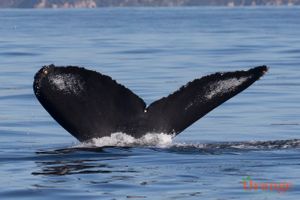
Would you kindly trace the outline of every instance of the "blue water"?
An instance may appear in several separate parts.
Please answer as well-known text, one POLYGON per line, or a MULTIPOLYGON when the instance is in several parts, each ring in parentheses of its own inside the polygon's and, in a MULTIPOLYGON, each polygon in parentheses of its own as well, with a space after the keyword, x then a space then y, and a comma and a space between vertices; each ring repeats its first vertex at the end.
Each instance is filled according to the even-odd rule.
POLYGON ((300 139, 300 38, 300 8, 116 8, 89 10, 0 10, 0 199, 6 199, 197 199, 297 199, 300 194, 300 139), (40 67, 52 63, 58 65, 79 65, 109 75, 132 90, 144 99, 147 104, 174 91, 187 82, 216 71, 229 71, 240 70, 263 64, 270 66, 270 72, 251 87, 213 111, 180 134, 166 147, 155 146, 119 147, 77 147, 79 142, 56 123, 36 100, 32 90, 33 76, 40 67), (292 186, 285 192, 254 190, 244 190, 242 180, 248 176, 258 183, 274 183, 289 182, 292 186))

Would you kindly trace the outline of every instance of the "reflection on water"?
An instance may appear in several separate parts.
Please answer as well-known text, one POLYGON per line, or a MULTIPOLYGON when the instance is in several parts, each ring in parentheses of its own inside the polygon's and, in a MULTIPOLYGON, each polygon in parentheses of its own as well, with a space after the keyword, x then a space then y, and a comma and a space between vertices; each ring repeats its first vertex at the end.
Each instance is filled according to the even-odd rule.
POLYGON ((122 172, 126 173, 135 172, 133 171, 127 170, 121 171, 123 170, 117 170, 111 169, 113 168, 108 165, 100 162, 96 160, 69 160, 64 161, 42 162, 36 162, 37 166, 42 169, 41 170, 40 172, 34 172, 31 174, 36 175, 60 175, 81 174, 86 174, 101 173, 105 173, 122 172))
MULTIPOLYGON (((136 170, 115 168, 109 164, 112 160, 120 160, 129 156, 133 156, 132 151, 139 151, 134 147, 72 147, 63 149, 40 151, 36 152, 37 156, 38 156, 35 162, 39 170, 32 172, 32 175, 60 175, 83 174, 93 174, 97 173, 101 174, 110 173, 125 173, 125 174, 138 172, 136 170)), ((164 152, 176 154, 220 155, 225 154, 236 154, 248 151, 258 151, 290 149, 296 149, 300 148, 300 139, 294 139, 292 140, 262 141, 240 142, 228 142, 218 143, 198 144, 176 143, 165 148, 153 147, 144 147, 145 149, 163 153, 164 152)))
POLYGON ((33 175, 59 175, 82 174, 105 173, 121 172, 128 173, 135 171, 129 170, 125 170, 115 169, 108 164, 111 160, 116 160, 123 159, 127 156, 129 156, 128 151, 127 153, 128 148, 122 148, 119 153, 115 153, 119 149, 111 147, 112 152, 108 150, 105 150, 109 147, 103 148, 99 148, 81 147, 79 148, 69 148, 53 150, 41 151, 35 152, 38 156, 35 162, 39 171, 32 172, 33 175))

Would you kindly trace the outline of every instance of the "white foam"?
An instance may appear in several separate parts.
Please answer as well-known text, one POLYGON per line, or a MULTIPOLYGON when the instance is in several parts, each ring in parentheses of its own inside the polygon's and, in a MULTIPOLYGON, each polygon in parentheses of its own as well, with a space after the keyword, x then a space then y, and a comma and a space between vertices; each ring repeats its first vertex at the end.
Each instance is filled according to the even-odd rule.
POLYGON ((83 85, 79 79, 74 75, 70 74, 66 74, 62 75, 58 74, 59 75, 54 75, 49 77, 49 80, 52 85, 58 90, 68 93, 78 94, 79 92, 83 90, 83 85))
POLYGON ((221 95, 225 93, 232 92, 235 88, 243 83, 248 80, 248 77, 243 77, 239 78, 232 78, 224 80, 221 80, 217 82, 210 85, 208 89, 206 95, 205 93, 205 98, 210 99, 216 96, 217 95, 221 95))
POLYGON ((145 146, 166 147, 170 146, 172 142, 173 135, 170 135, 162 133, 148 133, 142 137, 140 138, 135 138, 131 136, 121 132, 116 132, 118 133, 112 133, 111 136, 107 136, 99 138, 95 138, 88 142, 84 142, 76 146, 77 147, 96 147, 113 146, 124 147, 141 146, 145 146))

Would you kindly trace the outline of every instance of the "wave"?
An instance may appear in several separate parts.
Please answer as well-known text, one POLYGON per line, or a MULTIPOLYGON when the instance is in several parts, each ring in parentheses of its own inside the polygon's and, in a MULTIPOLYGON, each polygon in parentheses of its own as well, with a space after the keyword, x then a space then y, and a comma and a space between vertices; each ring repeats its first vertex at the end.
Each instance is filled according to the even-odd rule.
POLYGON ((71 147, 60 149, 35 152, 40 155, 34 158, 38 166, 38 170, 33 172, 32 175, 59 175, 105 173, 127 173, 136 172, 136 170, 115 168, 111 166, 107 160, 117 160, 134 155, 145 156, 149 155, 149 153, 159 152, 175 154, 208 155, 221 155, 226 154, 235 155, 250 151, 271 151, 285 149, 296 149, 300 147, 300 139, 268 141, 225 142, 221 143, 194 143, 172 142, 173 136, 161 133, 152 133, 147 134, 141 138, 137 139, 129 135, 122 133, 113 133, 110 137, 96 138, 88 142, 81 143, 71 147))
POLYGON ((198 144, 180 143, 176 143, 172 144, 171 149, 175 149, 178 151, 195 150, 195 149, 199 150, 208 151, 209 152, 221 150, 222 151, 231 150, 235 151, 252 150, 272 150, 289 149, 293 149, 300 148, 300 139, 292 139, 288 140, 284 140, 264 141, 246 141, 236 142, 208 143, 198 144))
POLYGON ((180 153, 193 153, 200 152, 212 154, 226 152, 238 152, 256 150, 271 150, 294 149, 300 148, 300 139, 279 140, 267 141, 252 141, 230 142, 201 143, 172 142, 174 135, 170 135, 162 133, 149 133, 140 138, 135 138, 131 136, 124 133, 118 132, 119 133, 114 133, 110 136, 99 138, 95 138, 89 141, 77 144, 70 147, 53 150, 38 151, 37 154, 66 154, 80 151, 89 152, 101 152, 108 148, 132 148, 137 147, 148 148, 160 151, 168 151, 180 153))

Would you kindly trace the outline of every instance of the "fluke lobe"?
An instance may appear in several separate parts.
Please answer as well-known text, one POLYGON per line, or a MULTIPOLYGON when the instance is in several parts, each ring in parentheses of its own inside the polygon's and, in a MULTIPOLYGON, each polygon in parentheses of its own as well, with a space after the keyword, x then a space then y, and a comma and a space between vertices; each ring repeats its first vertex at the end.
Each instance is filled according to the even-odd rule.
POLYGON ((242 91, 252 84, 267 72, 268 68, 264 66, 255 67, 247 71, 240 71, 221 73, 217 73, 193 80, 173 93, 152 103, 147 108, 144 101, 130 90, 117 82, 108 76, 101 74, 97 72, 74 66, 60 67, 49 65, 41 68, 35 75, 33 87, 35 95, 42 105, 57 122, 80 141, 86 141, 95 138, 109 136, 113 133, 118 132, 122 132, 138 138, 148 133, 163 133, 176 135, 209 112, 221 104, 242 91))

